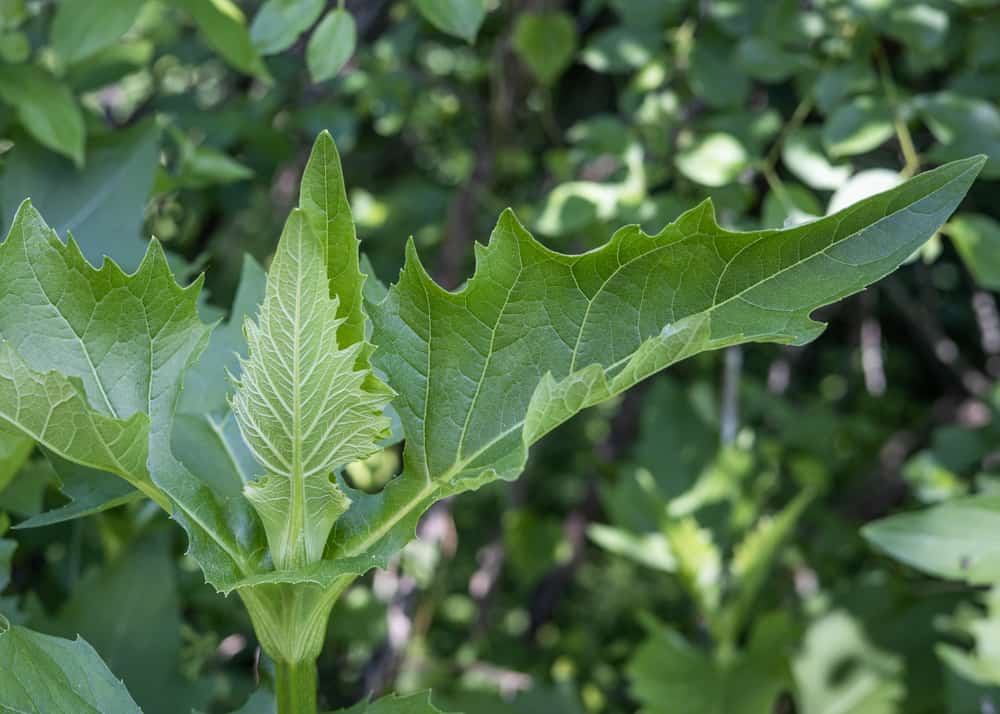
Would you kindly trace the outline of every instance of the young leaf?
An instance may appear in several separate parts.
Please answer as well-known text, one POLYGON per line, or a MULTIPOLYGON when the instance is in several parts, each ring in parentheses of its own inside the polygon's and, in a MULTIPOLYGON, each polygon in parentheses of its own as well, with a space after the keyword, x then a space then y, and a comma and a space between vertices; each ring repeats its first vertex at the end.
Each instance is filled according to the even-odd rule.
POLYGON ((0 425, 0 492, 8 485, 29 457, 34 447, 34 442, 18 431, 5 428, 0 425))
POLYGON ((102 714, 110 712, 117 714, 142 714, 123 685, 108 669, 94 650, 82 638, 72 641, 36 633, 22 627, 12 625, 0 615, 0 710, 14 712, 71 712, 82 714, 102 714))
POLYGON ((312 81, 318 83, 333 78, 343 67, 353 55, 356 45, 356 27, 354 17, 344 8, 337 8, 326 15, 311 35, 307 48, 307 63, 312 81))
POLYGON ((376 496, 352 495, 355 503, 334 529, 334 553, 385 558, 407 539, 417 515, 436 499, 498 478, 513 479, 522 471, 529 445, 580 410, 626 390, 645 377, 698 352, 751 341, 804 344, 822 332, 823 325, 810 319, 811 311, 858 291, 895 269, 941 225, 957 206, 984 162, 980 157, 949 164, 827 218, 786 230, 732 233, 717 226, 710 202, 694 208, 653 237, 632 226, 619 230, 607 246, 575 257, 544 249, 507 211, 501 218, 488 248, 477 246, 477 272, 460 292, 450 293, 435 284, 421 266, 411 241, 400 281, 372 311, 375 364, 400 393, 394 403, 406 434, 405 471, 376 496))
POLYGON ((247 321, 245 326, 249 356, 241 362, 241 373, 232 407, 245 441, 267 474, 244 489, 264 524, 274 563, 284 571, 320 561, 333 524, 350 502, 331 477, 333 469, 377 451, 377 441, 388 433, 389 421, 381 412, 393 393, 364 369, 355 369, 364 342, 340 346, 337 332, 345 320, 337 317, 338 297, 330 297, 326 268, 326 246, 312 230, 304 211, 296 208, 288 219, 269 273, 266 296, 257 322, 247 321))
POLYGON ((23 128, 41 144, 71 159, 80 168, 84 162, 84 147, 85 131, 83 115, 70 89, 45 71, 33 65, 0 65, 0 98, 13 107, 23 128))

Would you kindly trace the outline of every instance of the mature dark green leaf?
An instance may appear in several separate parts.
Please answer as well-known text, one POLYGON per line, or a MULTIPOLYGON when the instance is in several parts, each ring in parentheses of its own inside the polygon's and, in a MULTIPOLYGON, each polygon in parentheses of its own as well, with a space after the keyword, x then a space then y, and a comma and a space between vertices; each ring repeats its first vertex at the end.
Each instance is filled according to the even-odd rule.
POLYGON ((311 36, 307 48, 307 63, 312 81, 318 83, 333 78, 349 60, 354 53, 356 45, 356 25, 352 14, 343 8, 338 8, 328 13, 319 24, 311 36))
POLYGON ((70 89, 44 70, 31 64, 9 65, 0 64, 0 99, 11 105, 24 129, 41 144, 73 160, 77 166, 83 166, 85 131, 83 115, 70 89))
POLYGON ((94 650, 82 639, 72 641, 36 633, 11 623, 0 615, 0 709, 12 712, 72 712, 76 714, 143 714, 122 684, 108 669, 94 650))

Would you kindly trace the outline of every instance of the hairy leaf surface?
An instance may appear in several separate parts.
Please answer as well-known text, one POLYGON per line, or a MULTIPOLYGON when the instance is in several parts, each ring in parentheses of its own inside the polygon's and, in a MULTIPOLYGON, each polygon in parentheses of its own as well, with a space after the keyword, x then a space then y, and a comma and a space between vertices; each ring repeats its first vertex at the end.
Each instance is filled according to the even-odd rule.
POLYGON ((353 495, 355 503, 338 523, 334 534, 335 552, 350 555, 368 553, 376 560, 389 556, 409 538, 417 515, 436 499, 499 478, 514 479, 523 468, 529 445, 577 412, 625 390, 651 374, 696 353, 753 340, 804 345, 824 329, 810 318, 811 311, 858 291, 895 269, 940 227, 962 199, 984 162, 981 157, 951 163, 824 219, 790 229, 735 233, 719 228, 710 202, 692 209, 654 236, 633 226, 620 229, 605 247, 577 256, 558 254, 537 243, 508 210, 501 218, 487 247, 477 246, 477 272, 461 291, 447 292, 434 283, 420 264, 411 241, 400 281, 372 311, 375 363, 400 395, 395 401, 407 439, 404 473, 377 496, 353 495))

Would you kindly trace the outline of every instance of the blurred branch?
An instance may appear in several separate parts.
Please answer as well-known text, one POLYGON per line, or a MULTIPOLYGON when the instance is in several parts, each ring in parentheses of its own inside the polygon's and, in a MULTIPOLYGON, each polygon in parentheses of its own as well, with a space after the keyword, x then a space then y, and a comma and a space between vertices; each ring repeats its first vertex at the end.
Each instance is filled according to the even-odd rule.
POLYGON ((900 173, 905 180, 918 173, 920 166, 920 160, 904 117, 900 109, 897 92, 886 53, 882 44, 877 42, 875 50, 876 59, 883 88, 893 116, 893 125, 904 159, 904 166, 900 173))
POLYGON ((723 446, 734 442, 739 430, 739 396, 740 382, 743 363, 743 352, 741 346, 737 345, 726 349, 724 353, 724 361, 721 404, 720 409, 720 439, 723 446))

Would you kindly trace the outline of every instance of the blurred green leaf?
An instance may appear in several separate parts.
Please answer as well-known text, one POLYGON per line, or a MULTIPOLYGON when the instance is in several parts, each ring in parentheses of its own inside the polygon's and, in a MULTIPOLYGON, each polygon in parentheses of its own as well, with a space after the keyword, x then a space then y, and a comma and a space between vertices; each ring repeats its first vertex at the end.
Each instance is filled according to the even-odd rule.
POLYGON ((591 37, 579 56, 582 62, 595 71, 615 74, 626 73, 641 67, 650 61, 663 42, 656 33, 645 28, 641 29, 624 26, 619 26, 600 31, 591 37))
POLYGON ((27 460, 34 447, 34 442, 30 439, 15 431, 8 430, 0 426, 0 491, 4 490, 27 460))
POLYGON ((138 0, 93 0, 82 2, 70 0, 58 3, 51 29, 51 45, 64 63, 73 64, 98 52, 118 42, 134 23, 143 3, 138 0))
POLYGON ((895 558, 924 572, 944 578, 962 580, 975 584, 1000 584, 1000 543, 991 538, 984 538, 983 534, 1000 532, 1000 496, 977 496, 951 501, 919 511, 895 515, 866 525, 861 531, 866 539, 895 558))
POLYGON ((44 70, 30 64, 12 65, 2 64, 0 68, 0 99, 12 106, 23 128, 41 144, 73 160, 78 167, 83 166, 85 131, 83 115, 70 89, 44 70))
POLYGON ((325 0, 266 0, 257 12, 250 27, 250 34, 254 45, 261 54, 268 55, 279 53, 291 47, 297 39, 317 21, 326 5, 325 0))
POLYGON ((158 161, 160 132, 153 121, 145 121, 115 134, 94 141, 87 166, 81 170, 27 142, 19 143, 7 157, 5 170, 0 177, 0 212, 5 228, 10 227, 20 202, 30 196, 34 205, 46 215, 59 234, 71 233, 89 261, 97 265, 108 255, 127 271, 136 269, 144 253, 145 243, 139 239, 145 208, 153 183, 154 172, 158 161))
POLYGON ((967 268, 979 285, 990 290, 1000 291, 1000 222, 985 214, 963 213, 954 217, 945 227, 944 232, 950 237, 967 268))
POLYGON ((338 8, 327 14, 319 24, 311 36, 307 48, 307 63, 312 81, 318 83, 334 77, 349 60, 354 53, 356 44, 356 26, 353 16, 344 9, 338 8))
POLYGON ((556 81, 571 63, 576 49, 576 27, 571 16, 564 12, 546 12, 544 13, 523 13, 518 16, 513 35, 513 45, 520 59, 528 66, 540 83, 550 85, 556 81))
POLYGON ((215 49, 233 67, 247 74, 253 75, 265 80, 269 79, 269 74, 260 56, 251 39, 244 16, 239 7, 230 0, 170 0, 175 4, 187 11, 209 45, 215 49))
POLYGON ((984 169, 984 178, 1000 178, 1000 113, 993 103, 977 98, 964 97, 949 93, 935 94, 914 99, 914 106, 938 142, 927 155, 930 160, 936 162, 948 161, 949 157, 971 153, 985 153, 990 157, 984 169))
POLYGON ((868 152, 880 146, 894 134, 892 113, 887 103, 880 98, 865 95, 854 98, 833 111, 822 129, 823 144, 831 158, 839 158, 868 152))
POLYGON ((810 187, 821 190, 834 190, 842 186, 851 174, 851 166, 847 163, 836 163, 826 156, 819 128, 807 127, 789 133, 782 144, 782 159, 785 165, 793 174, 810 187))
POLYGON ((750 165, 750 157, 744 145, 730 134, 718 132, 698 138, 690 147, 683 149, 677 154, 676 163, 678 170, 686 177, 704 186, 719 187, 734 182, 750 165))
POLYGON ((430 23, 443 32, 460 38, 472 43, 475 39, 486 13, 484 0, 415 0, 415 4, 420 12, 430 23))

